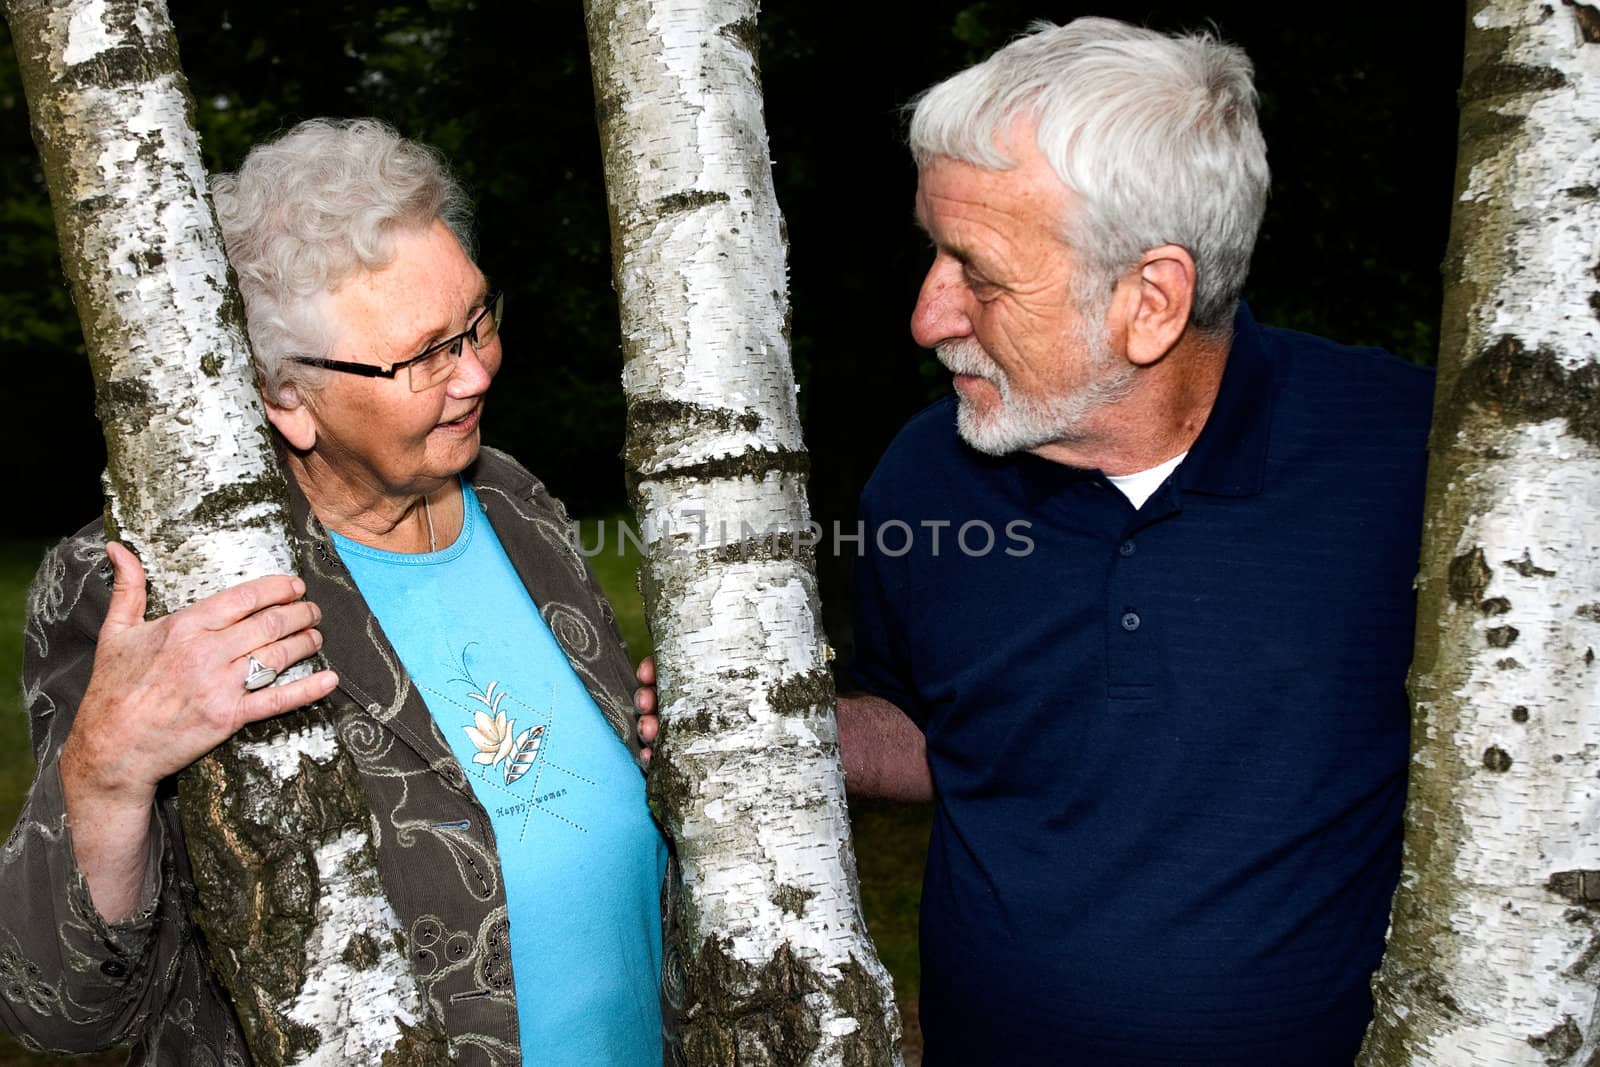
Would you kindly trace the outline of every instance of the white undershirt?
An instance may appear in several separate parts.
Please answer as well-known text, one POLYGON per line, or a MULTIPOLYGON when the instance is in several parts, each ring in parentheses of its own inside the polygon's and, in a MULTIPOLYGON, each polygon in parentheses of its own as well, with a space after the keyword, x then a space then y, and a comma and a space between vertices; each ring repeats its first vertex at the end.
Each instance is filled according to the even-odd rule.
POLYGON ((1144 502, 1152 495, 1187 456, 1186 451, 1154 467, 1127 475, 1115 476, 1106 475, 1107 480, 1126 496, 1136 511, 1141 508, 1144 502))

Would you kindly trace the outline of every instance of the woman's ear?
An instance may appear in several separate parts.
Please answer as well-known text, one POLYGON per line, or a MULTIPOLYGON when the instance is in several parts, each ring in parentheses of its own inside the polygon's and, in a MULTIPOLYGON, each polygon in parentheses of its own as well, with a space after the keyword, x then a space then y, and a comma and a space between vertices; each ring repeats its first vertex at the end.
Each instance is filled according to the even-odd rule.
POLYGON ((313 414, 294 385, 285 383, 276 390, 276 399, 266 399, 265 403, 268 419, 290 448, 299 452, 309 451, 316 444, 317 428, 313 414))

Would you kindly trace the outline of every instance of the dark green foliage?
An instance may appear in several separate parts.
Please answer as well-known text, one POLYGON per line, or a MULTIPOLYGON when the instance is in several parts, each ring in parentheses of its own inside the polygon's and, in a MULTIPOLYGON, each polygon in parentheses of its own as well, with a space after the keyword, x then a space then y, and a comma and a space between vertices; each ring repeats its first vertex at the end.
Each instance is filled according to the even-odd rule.
MULTIPOLYGON (((1011 0, 905 2, 856 6, 842 23, 836 5, 768 4, 757 32, 778 191, 791 237, 794 354, 814 466, 812 504, 823 524, 851 518, 855 496, 881 449, 907 415, 947 388, 944 374, 911 343, 905 326, 928 254, 909 218, 914 172, 904 149, 900 107, 922 87, 985 54, 1036 19, 1107 13, 1166 28, 1216 26, 1254 56, 1276 183, 1247 295, 1262 320, 1380 346, 1423 361, 1432 359, 1455 132, 1454 92, 1459 80, 1461 16, 1424 5, 1347 10, 1330 19, 1316 7, 1265 13, 1242 2, 1068 5, 1011 0)), ((612 510, 622 505, 620 353, 581 4, 565 4, 290 2, 243 0, 225 5, 177 5, 173 12, 210 167, 233 168, 252 142, 311 115, 377 115, 444 152, 478 201, 481 257, 487 272, 509 292, 508 358, 485 425, 488 439, 518 455, 579 511, 612 510)), ((0 34, 0 352, 41 438, 4 459, 5 483, 34 506, 12 509, 11 530, 63 534, 100 509, 96 476, 103 463, 90 380, 64 282, 8 39, 0 34), (46 447, 63 465, 38 462, 46 447)), ((824 602, 839 604, 846 562, 822 559, 824 602)))

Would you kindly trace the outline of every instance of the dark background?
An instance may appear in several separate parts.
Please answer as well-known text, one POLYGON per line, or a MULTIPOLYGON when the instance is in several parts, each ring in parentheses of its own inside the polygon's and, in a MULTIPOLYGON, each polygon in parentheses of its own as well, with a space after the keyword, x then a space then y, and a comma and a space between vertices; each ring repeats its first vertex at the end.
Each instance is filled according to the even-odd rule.
MULTIPOLYGON (((915 174, 903 146, 902 105, 920 89, 988 53, 1035 19, 1107 14, 1165 29, 1214 27, 1254 58, 1274 187, 1246 296, 1261 319, 1432 361, 1440 299, 1438 272, 1448 226, 1464 13, 1454 4, 1433 2, 1329 8, 1322 5, 982 2, 879 0, 859 4, 771 2, 761 17, 761 62, 777 191, 789 225, 795 361, 813 466, 812 507, 823 524, 851 520, 856 493, 892 434, 908 415, 947 389, 942 371, 908 339, 906 323, 929 251, 909 219, 915 174)), ((508 292, 507 357, 485 425, 486 439, 520 457, 581 515, 622 510, 620 351, 581 3, 234 2, 174 6, 209 167, 232 169, 252 142, 308 116, 377 115, 443 150, 478 203, 482 266, 508 292)), ((102 452, 90 377, 60 266, 8 36, 0 39, 0 354, 9 373, 13 437, 0 460, 9 498, 8 536, 63 536, 98 511, 102 452)), ((837 601, 843 567, 824 556, 824 595, 837 601)))

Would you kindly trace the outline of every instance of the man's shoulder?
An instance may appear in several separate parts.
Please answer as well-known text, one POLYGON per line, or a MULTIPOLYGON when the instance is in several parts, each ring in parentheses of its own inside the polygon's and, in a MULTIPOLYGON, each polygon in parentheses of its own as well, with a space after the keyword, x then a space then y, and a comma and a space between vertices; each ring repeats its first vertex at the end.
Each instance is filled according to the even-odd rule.
POLYGON ((896 434, 880 459, 868 483, 866 493, 881 492, 888 488, 916 484, 929 477, 931 472, 944 471, 971 458, 970 450, 963 445, 956 430, 957 399, 952 395, 934 402, 911 417, 896 434))
POLYGON ((1402 421, 1426 424, 1431 414, 1435 374, 1432 368, 1411 363, 1377 347, 1345 344, 1325 337, 1277 327, 1260 326, 1262 340, 1276 356, 1283 371, 1290 396, 1334 393, 1358 399, 1402 421))

